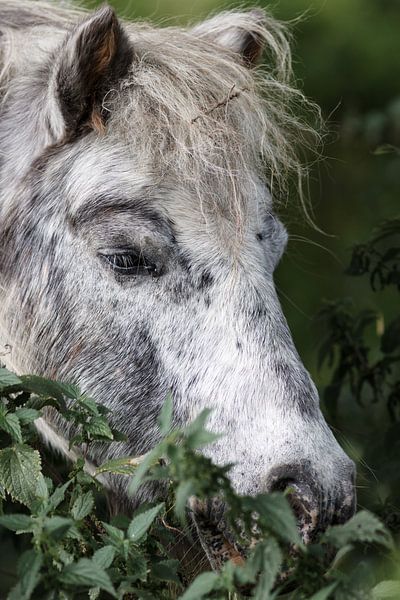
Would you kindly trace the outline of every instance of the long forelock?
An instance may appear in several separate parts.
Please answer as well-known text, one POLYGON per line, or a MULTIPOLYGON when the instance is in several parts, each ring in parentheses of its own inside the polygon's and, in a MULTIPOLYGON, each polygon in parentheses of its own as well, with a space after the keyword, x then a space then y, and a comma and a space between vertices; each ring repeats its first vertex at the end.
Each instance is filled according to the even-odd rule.
MULTIPOLYGON (((218 45, 197 37, 188 30, 172 28, 155 29, 143 24, 132 24, 128 27, 135 50, 135 60, 129 77, 123 81, 119 90, 114 90, 105 97, 103 105, 111 113, 113 122, 141 157, 148 158, 160 174, 173 174, 190 189, 193 197, 206 212, 217 209, 240 218, 246 208, 246 200, 256 193, 255 187, 259 178, 263 179, 275 200, 286 198, 290 181, 295 180, 301 200, 301 183, 306 172, 301 156, 305 146, 315 149, 318 145, 318 135, 311 125, 296 115, 303 114, 318 118, 318 109, 293 85, 289 44, 286 29, 278 22, 268 17, 257 33, 264 41, 269 62, 264 67, 251 69, 237 56, 218 45)), ((240 26, 254 29, 254 24, 244 12, 240 26)))
MULTIPOLYGON (((304 115, 318 119, 318 110, 293 84, 288 30, 281 23, 268 16, 256 24, 250 13, 232 12, 229 18, 240 30, 256 36, 265 46, 266 65, 250 69, 239 56, 197 34, 195 30, 170 27, 158 28, 142 23, 124 23, 133 45, 135 56, 131 71, 117 89, 110 90, 103 99, 103 109, 110 114, 110 130, 117 130, 134 149, 143 162, 149 161, 149 167, 162 175, 175 176, 188 187, 194 200, 207 213, 215 210, 235 216, 240 223, 248 198, 254 195, 260 178, 264 180, 274 200, 286 199, 290 181, 297 183, 300 197, 305 172, 302 152, 305 146, 315 150, 318 146, 318 135, 304 115)), ((46 53, 46 47, 37 43, 38 37, 45 38, 42 27, 47 27, 48 37, 53 37, 56 44, 75 20, 85 15, 85 11, 58 8, 45 3, 7 0, 13 18, 1 13, 0 33, 2 37, 1 54, 0 90, 6 91, 17 64, 26 58, 26 51, 20 51, 22 37, 30 35, 33 41, 32 60, 40 61, 46 53), (25 33, 23 22, 19 32, 11 26, 18 8, 20 21, 32 21, 25 33)))

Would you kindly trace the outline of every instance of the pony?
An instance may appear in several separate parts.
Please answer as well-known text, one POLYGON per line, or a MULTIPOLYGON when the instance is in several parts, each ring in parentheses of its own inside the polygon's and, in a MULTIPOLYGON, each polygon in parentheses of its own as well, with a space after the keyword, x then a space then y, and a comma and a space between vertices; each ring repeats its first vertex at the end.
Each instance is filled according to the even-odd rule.
MULTIPOLYGON (((305 171, 300 158, 303 145, 317 143, 312 129, 299 115, 312 106, 292 82, 289 36, 284 26, 260 9, 224 12, 190 27, 155 27, 145 22, 122 22, 108 5, 94 12, 26 0, 0 0, 0 344, 11 349, 3 358, 8 368, 75 383, 111 410, 111 423, 128 437, 126 443, 94 446, 88 457, 94 465, 121 455, 143 455, 159 440, 157 417, 169 391, 174 397, 173 424, 185 426, 205 407, 212 407, 209 428, 224 435, 202 451, 217 464, 232 464, 229 478, 238 494, 254 494, 292 487, 304 541, 331 524, 344 522, 355 511, 354 464, 339 446, 322 415, 316 389, 296 350, 275 290, 273 275, 288 240, 286 229, 275 213, 280 201, 289 196, 290 180, 301 181, 305 171), (264 54, 266 67, 257 66, 264 54)), ((50 411, 35 423, 47 443, 68 453, 69 428, 50 411)), ((126 479, 115 477, 108 482, 116 497, 132 507, 145 496, 128 497, 126 479)), ((214 502, 206 519, 223 519, 223 507, 214 502)), ((205 508, 193 502, 194 521, 202 519, 205 508)))

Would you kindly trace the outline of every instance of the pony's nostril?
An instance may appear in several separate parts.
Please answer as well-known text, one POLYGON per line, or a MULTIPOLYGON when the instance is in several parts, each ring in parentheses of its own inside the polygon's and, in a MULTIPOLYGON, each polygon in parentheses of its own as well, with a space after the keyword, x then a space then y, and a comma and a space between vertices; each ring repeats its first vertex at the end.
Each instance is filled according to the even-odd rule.
POLYGON ((285 492, 288 500, 294 512, 297 519, 300 533, 304 543, 309 543, 315 536, 321 525, 320 506, 321 508, 321 495, 320 491, 304 468, 299 465, 285 465, 275 469, 270 472, 267 482, 267 488, 268 492, 285 492))

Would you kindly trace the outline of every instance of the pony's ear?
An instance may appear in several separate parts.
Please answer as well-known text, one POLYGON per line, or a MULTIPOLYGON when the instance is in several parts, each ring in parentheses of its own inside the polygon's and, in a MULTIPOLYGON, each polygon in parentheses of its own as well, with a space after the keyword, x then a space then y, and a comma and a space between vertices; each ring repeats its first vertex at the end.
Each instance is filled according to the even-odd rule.
POLYGON ((117 80, 124 76, 132 63, 133 49, 112 8, 105 6, 91 15, 69 32, 55 55, 51 71, 48 91, 49 95, 49 110, 48 119, 53 135, 58 141, 69 137, 86 126, 99 130, 104 127, 104 117, 102 107, 104 96, 113 86, 117 80))
POLYGON ((228 12, 217 15, 193 27, 191 32, 200 37, 205 38, 241 56, 248 66, 253 66, 258 62, 262 55, 265 45, 265 37, 266 13, 261 9, 255 9, 245 12, 228 12))

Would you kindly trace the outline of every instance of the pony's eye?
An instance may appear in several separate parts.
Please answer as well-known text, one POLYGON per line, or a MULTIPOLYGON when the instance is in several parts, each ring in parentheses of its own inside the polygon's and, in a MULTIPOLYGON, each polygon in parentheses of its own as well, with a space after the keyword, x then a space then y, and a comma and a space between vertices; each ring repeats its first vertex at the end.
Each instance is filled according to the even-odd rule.
POLYGON ((157 276, 159 273, 157 266, 146 258, 143 253, 132 250, 125 250, 113 253, 99 253, 99 255, 111 268, 115 272, 121 275, 128 276, 135 276, 150 275, 157 276))

